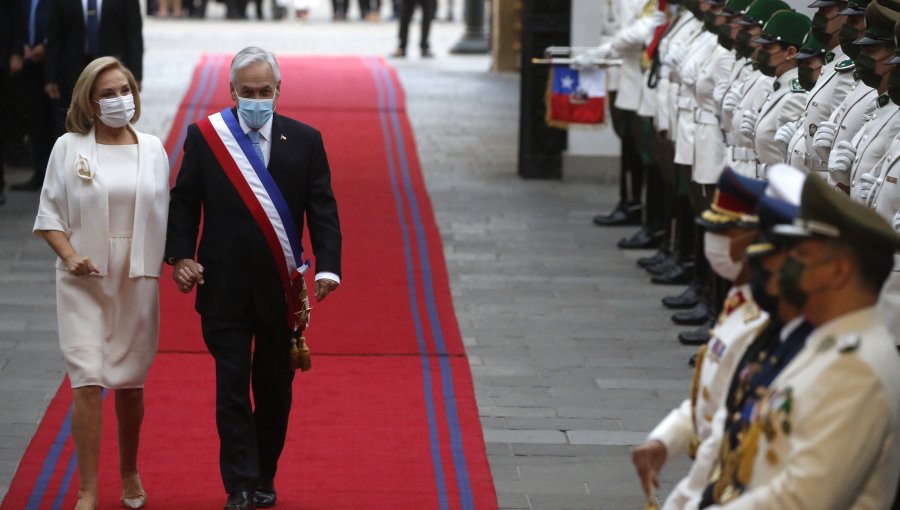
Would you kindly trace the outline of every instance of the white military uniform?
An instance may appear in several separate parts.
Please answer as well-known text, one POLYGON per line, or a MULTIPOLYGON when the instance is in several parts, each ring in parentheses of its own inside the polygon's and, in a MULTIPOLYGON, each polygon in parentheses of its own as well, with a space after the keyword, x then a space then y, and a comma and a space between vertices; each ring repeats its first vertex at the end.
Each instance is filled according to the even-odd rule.
POLYGON ((692 165, 694 161, 694 145, 696 125, 694 121, 694 111, 697 105, 692 86, 702 68, 706 63, 716 46, 716 36, 702 29, 702 23, 700 23, 697 35, 692 39, 686 56, 674 76, 677 74, 680 84, 678 98, 678 126, 675 139, 676 147, 674 163, 684 165, 692 165))
POLYGON ((806 160, 810 154, 815 154, 819 160, 827 162, 832 148, 842 141, 850 141, 862 127, 871 107, 871 101, 877 97, 877 91, 866 85, 860 80, 855 80, 851 86, 849 93, 829 118, 829 122, 836 125, 837 129, 830 145, 826 147, 816 147, 813 143, 815 136, 805 141, 810 144, 806 151, 800 150, 804 148, 806 144, 798 144, 791 153, 789 163, 798 168, 806 168, 806 160))
MULTIPOLYGON (((869 196, 868 205, 876 211, 890 223, 900 209, 900 134, 895 135, 887 152, 872 172, 878 178, 869 196)), ((888 330, 898 335, 897 341, 900 342, 900 254, 896 254, 895 259, 894 269, 882 289, 878 305, 879 312, 883 322, 888 330)))
POLYGON ((697 104, 694 115, 696 127, 695 136, 694 153, 692 180, 700 184, 716 184, 723 168, 725 146, 725 137, 719 126, 719 114, 721 107, 721 97, 716 98, 715 93, 720 84, 727 81, 735 61, 735 54, 714 42, 716 47, 694 85, 697 104))
POLYGON ((900 107, 896 106, 885 94, 874 99, 873 108, 861 130, 854 137, 851 142, 856 148, 856 154, 850 172, 850 197, 861 202, 866 202, 859 194, 860 190, 858 181, 863 173, 870 172, 887 152, 894 137, 900 130, 900 107))
POLYGON ((750 110, 758 112, 767 98, 775 79, 763 75, 757 71, 753 71, 746 82, 743 96, 732 117, 732 123, 731 134, 734 140, 734 145, 731 149, 731 156, 732 168, 741 175, 755 178, 757 170, 757 159, 754 140, 748 137, 742 133, 740 127, 744 112, 750 110))
POLYGON ((669 122, 669 137, 674 142, 677 138, 677 133, 679 126, 679 97, 681 85, 677 72, 687 55, 687 49, 690 43, 702 29, 702 23, 698 20, 689 11, 682 16, 688 18, 684 26, 670 42, 667 54, 662 57, 666 70, 666 74, 670 82, 667 102, 670 109, 669 122))
POLYGON ((821 121, 827 120, 844 99, 851 88, 854 80, 852 76, 853 63, 838 45, 829 52, 834 56, 828 56, 831 60, 823 66, 820 76, 813 88, 809 93, 806 108, 800 126, 789 144, 787 154, 791 155, 790 165, 805 168, 810 172, 827 173, 827 159, 822 160, 811 150, 813 137, 821 121))
POLYGON ((644 45, 655 27, 658 20, 654 14, 654 10, 648 7, 653 0, 622 0, 622 14, 620 18, 623 22, 621 27, 609 40, 612 50, 622 58, 620 69, 619 83, 614 106, 622 110, 636 112, 639 106, 642 92, 643 73, 641 66, 644 45))
POLYGON ((840 317, 816 329, 808 338, 805 346, 775 379, 754 414, 765 432, 760 434, 750 482, 743 495, 714 508, 732 510, 791 510, 796 509, 841 510, 886 509, 892 504, 900 471, 900 361, 891 335, 879 321, 873 306, 840 317))
POLYGON ((795 122, 802 115, 806 101, 806 92, 797 79, 798 71, 796 67, 785 72, 775 80, 765 102, 762 106, 757 120, 754 140, 756 156, 759 163, 756 177, 762 179, 766 177, 765 166, 785 162, 786 147, 775 140, 775 135, 779 128, 790 122, 795 122))
MULTIPOLYGON (((659 440, 666 446, 668 458, 687 452, 712 434, 712 419, 724 401, 735 368, 749 345, 768 321, 768 315, 760 310, 753 300, 749 285, 732 287, 726 298, 724 309, 716 325, 710 332, 710 339, 696 369, 694 395, 669 413, 649 434, 648 440, 659 440)), ((664 509, 682 508, 685 502, 699 495, 698 488, 686 482, 677 486, 667 499, 664 509)))
POLYGON ((694 18, 692 14, 685 9, 680 9, 671 22, 671 27, 666 35, 661 40, 658 47, 660 65, 658 73, 658 79, 656 91, 657 101, 657 108, 655 118, 655 126, 657 130, 669 132, 667 136, 671 139, 672 116, 677 115, 677 109, 670 102, 670 89, 677 86, 672 84, 669 79, 671 68, 667 58, 670 54, 669 50, 673 44, 677 44, 679 37, 683 37, 694 18))

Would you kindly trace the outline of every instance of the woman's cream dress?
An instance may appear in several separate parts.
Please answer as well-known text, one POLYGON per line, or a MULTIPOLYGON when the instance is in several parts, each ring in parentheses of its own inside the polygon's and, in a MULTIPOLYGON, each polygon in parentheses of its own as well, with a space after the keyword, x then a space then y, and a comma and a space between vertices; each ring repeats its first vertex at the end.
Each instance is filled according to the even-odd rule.
POLYGON ((77 277, 66 271, 57 270, 57 295, 60 342, 73 388, 92 385, 115 389, 142 387, 157 350, 159 321, 158 278, 144 276, 132 278, 129 273, 138 169, 138 145, 107 145, 97 144, 97 157, 108 192, 109 212, 109 257, 107 274, 103 276, 77 277))

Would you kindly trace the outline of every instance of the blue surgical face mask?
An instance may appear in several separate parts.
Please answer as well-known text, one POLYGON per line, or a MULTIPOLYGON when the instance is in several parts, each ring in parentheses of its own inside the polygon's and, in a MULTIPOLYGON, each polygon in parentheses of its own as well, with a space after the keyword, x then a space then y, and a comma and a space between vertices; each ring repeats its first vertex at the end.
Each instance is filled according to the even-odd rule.
POLYGON ((274 98, 266 99, 251 99, 238 97, 238 112, 246 124, 253 129, 259 129, 272 117, 274 110, 274 98))

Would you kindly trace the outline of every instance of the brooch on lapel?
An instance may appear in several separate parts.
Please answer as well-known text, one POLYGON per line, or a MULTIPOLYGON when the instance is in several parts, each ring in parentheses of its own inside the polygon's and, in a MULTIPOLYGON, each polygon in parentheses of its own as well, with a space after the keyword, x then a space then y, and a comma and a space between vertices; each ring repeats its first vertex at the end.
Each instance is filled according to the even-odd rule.
POLYGON ((89 161, 83 156, 79 155, 76 160, 75 165, 75 170, 78 177, 83 180, 87 181, 91 181, 94 175, 92 169, 90 168, 89 161))

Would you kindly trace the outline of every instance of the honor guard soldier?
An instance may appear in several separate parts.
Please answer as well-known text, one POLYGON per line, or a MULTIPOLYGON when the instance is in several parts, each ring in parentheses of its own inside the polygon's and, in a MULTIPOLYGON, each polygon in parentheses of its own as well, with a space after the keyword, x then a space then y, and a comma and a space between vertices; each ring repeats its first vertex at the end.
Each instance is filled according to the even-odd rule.
MULTIPOLYGON (((832 149, 844 142, 849 142, 862 127, 868 114, 868 109, 873 103, 878 95, 874 89, 864 84, 859 78, 857 73, 852 72, 853 81, 850 90, 841 103, 832 113, 828 120, 820 122, 813 137, 811 149, 806 152, 813 154, 821 161, 828 161, 832 149)), ((853 43, 862 36, 865 28, 865 9, 871 0, 851 0, 839 14, 847 19, 838 34, 841 48, 851 59, 856 59, 862 47, 853 43)), ((791 154, 792 164, 801 164, 807 156, 805 152, 795 149, 791 154)))
POLYGON ((798 508, 833 509, 890 508, 900 475, 900 358, 896 353, 893 337, 879 320, 875 307, 881 287, 890 272, 895 254, 900 248, 900 236, 877 214, 830 187, 823 179, 809 177, 803 185, 800 215, 795 224, 775 227, 775 232, 793 242, 776 276, 782 299, 799 309, 814 329, 795 356, 770 380, 752 389, 756 396, 740 412, 736 446, 727 458, 722 457, 700 508, 779 510, 798 508))
MULTIPOLYGON (((824 46, 815 39, 811 33, 807 33, 802 46, 794 57, 797 62, 798 68, 797 78, 800 86, 807 92, 813 89, 823 67, 827 51, 824 46)), ((796 120, 785 124, 777 130, 775 137, 780 143, 785 146, 785 150, 791 146, 791 142, 796 135, 802 121, 802 116, 796 120)), ((784 161, 790 162, 791 154, 787 152, 784 161)))
MULTIPOLYGON (((886 154, 874 168, 862 176, 863 181, 872 183, 872 189, 868 194, 866 204, 889 222, 896 232, 900 232, 900 133, 894 137, 886 154)), ((879 302, 880 314, 888 330, 895 333, 900 332, 900 255, 895 255, 894 269, 884 286, 879 302)), ((888 62, 891 66, 888 94, 895 105, 900 105, 900 21, 895 26, 896 56, 888 62)), ((900 344, 900 338, 896 339, 900 344)))
POLYGON ((722 45, 722 39, 717 36, 723 26, 730 30, 725 23, 726 18, 722 15, 723 5, 716 3, 709 3, 704 22, 705 29, 716 36, 713 50, 695 82, 694 87, 697 104, 694 113, 694 120, 696 125, 695 140, 700 142, 694 144, 693 181, 699 185, 714 186, 718 180, 723 168, 725 141, 724 133, 719 127, 719 115, 721 96, 716 98, 716 91, 719 84, 726 83, 735 64, 735 53, 728 48, 722 45))
POLYGON ((853 60, 846 56, 841 48, 838 34, 847 17, 837 15, 846 5, 846 0, 817 0, 808 6, 817 9, 812 21, 812 34, 819 42, 827 47, 826 60, 815 86, 808 95, 806 108, 801 122, 786 152, 791 156, 789 163, 795 166, 804 167, 810 172, 817 172, 823 174, 827 171, 827 159, 822 160, 811 150, 813 139, 821 122, 827 120, 844 99, 853 84, 853 60))
POLYGON ((731 116, 737 103, 726 109, 723 103, 727 94, 735 84, 742 84, 752 70, 752 61, 740 54, 735 43, 735 39, 741 27, 738 21, 743 15, 743 11, 747 9, 752 2, 748 0, 729 0, 725 5, 720 15, 725 20, 720 29, 718 40, 719 44, 734 53, 735 61, 726 80, 718 83, 714 95, 717 102, 720 127, 726 135, 726 145, 733 145, 733 140, 729 140, 731 124, 731 116))
POLYGON ((866 202, 872 183, 861 179, 864 173, 870 171, 887 151, 892 139, 900 130, 900 108, 891 102, 887 92, 888 73, 891 66, 886 62, 894 56, 893 26, 900 17, 900 12, 888 8, 874 0, 866 9, 866 27, 863 37, 854 43, 862 47, 860 55, 856 58, 858 75, 866 85, 877 90, 878 96, 872 103, 864 125, 850 142, 842 142, 832 150, 829 160, 829 176, 843 192, 848 192, 857 201, 866 202))
MULTIPOLYGON (((766 324, 768 317, 753 301, 748 279, 749 271, 740 260, 746 247, 755 237, 757 231, 755 211, 756 202, 766 184, 752 179, 745 178, 726 168, 721 175, 713 204, 696 220, 708 228, 707 257, 716 271, 734 282, 715 326, 710 332, 707 344, 699 349, 690 398, 684 400, 679 407, 671 411, 649 435, 648 440, 633 451, 633 459, 643 486, 648 493, 667 457, 687 452, 692 456, 697 446, 712 433, 711 422, 725 396, 724 392, 731 377, 735 366, 747 345, 766 324)), ((685 481, 675 489, 668 499, 665 508, 682 508, 688 500, 698 497, 703 484, 691 486, 685 481)))
MULTIPOLYGON (((755 123, 755 118, 771 90, 774 79, 763 75, 758 71, 752 71, 741 90, 741 97, 733 113, 731 132, 734 142, 731 157, 734 165, 734 170, 743 175, 750 177, 756 177, 757 159, 754 140, 748 137, 741 128, 745 115, 755 123)), ((787 4, 779 0, 756 0, 748 7, 739 23, 743 26, 736 38, 736 48, 740 48, 740 52, 755 60, 759 45, 753 40, 761 34, 763 25, 778 11, 791 9, 787 4)))
POLYGON ((756 59, 757 67, 763 75, 776 78, 759 112, 745 112, 741 127, 745 136, 754 140, 758 163, 757 178, 765 178, 765 166, 784 162, 788 140, 776 139, 777 130, 788 124, 792 125, 802 114, 806 100, 806 92, 800 84, 798 78, 797 61, 793 59, 809 30, 811 22, 805 15, 792 11, 779 11, 774 14, 762 29, 762 34, 754 40, 760 45, 756 59))

